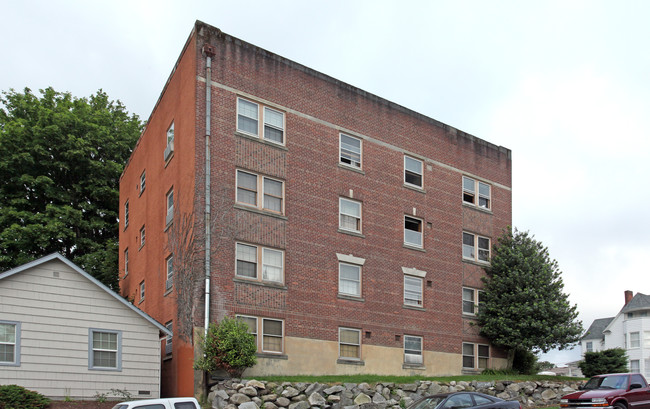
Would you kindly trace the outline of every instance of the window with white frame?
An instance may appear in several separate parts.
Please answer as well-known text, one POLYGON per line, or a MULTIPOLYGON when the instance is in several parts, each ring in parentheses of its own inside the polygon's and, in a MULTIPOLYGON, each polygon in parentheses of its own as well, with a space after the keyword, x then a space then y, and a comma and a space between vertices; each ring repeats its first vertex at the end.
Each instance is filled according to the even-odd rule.
POLYGON ((140 193, 141 195, 144 191, 146 186, 146 170, 143 170, 143 171, 140 177, 140 183, 139 187, 140 189, 140 193))
POLYGON ((630 332, 630 338, 629 336, 630 342, 630 348, 640 348, 640 333, 638 332, 630 332))
POLYGON ((238 98, 237 125, 237 131, 250 135, 258 137, 262 134, 261 138, 268 141, 279 144, 284 144, 285 117, 284 113, 275 109, 246 100, 242 98, 238 98), (262 122, 258 119, 262 116, 262 122), (263 124, 262 129, 259 128, 263 124))
POLYGON ((284 281, 283 267, 284 263, 284 251, 242 243, 236 243, 236 276, 243 278, 254 279, 260 281, 264 281, 280 283, 284 281))
POLYGON ((409 275, 404 275, 404 305, 412 306, 423 307, 423 278, 409 275))
POLYGON ((468 343, 462 343, 462 364, 463 368, 470 369, 487 369, 489 365, 489 346, 480 344, 468 343))
POLYGON ((593 342, 591 341, 587 341, 586 344, 586 352, 593 352, 593 342))
POLYGON ((361 332, 359 329, 345 328, 339 327, 339 358, 349 360, 360 360, 361 358, 360 352, 361 342, 361 332))
POLYGON ((630 360, 630 372, 635 373, 641 372, 640 371, 640 360, 630 360))
POLYGON ((408 216, 404 216, 404 244, 415 247, 422 248, 423 246, 423 222, 419 219, 414 217, 408 216))
POLYGON ((488 184, 463 175, 463 202, 487 209, 491 209, 491 186, 488 184))
POLYGON ((361 233, 362 225, 362 204, 359 202, 344 198, 339 198, 339 228, 343 230, 361 233))
POLYGON ((173 255, 171 255, 167 257, 166 262, 166 278, 165 289, 168 290, 172 288, 173 282, 173 255))
POLYGON ((257 350, 266 353, 279 354, 283 352, 284 344, 284 321, 279 319, 264 318, 242 315, 237 315, 236 318, 241 321, 247 324, 249 331, 255 338, 257 350), (257 334, 262 334, 261 338, 257 334))
POLYGON ((359 297, 361 296, 361 266, 342 262, 339 262, 339 294, 350 296, 359 297))
POLYGON ((20 322, 10 321, 0 321, 0 366, 20 366, 20 336, 21 332, 20 328, 21 326, 20 322))
POLYGON ((472 315, 476 315, 478 311, 483 291, 477 289, 464 287, 462 290, 462 310, 463 314, 472 315))
POLYGON ((140 247, 143 247, 145 244, 145 235, 146 231, 145 230, 145 226, 143 225, 140 230, 140 247))
POLYGON ((124 228, 128 227, 129 221, 129 201, 127 200, 124 205, 124 228))
POLYGON ((423 364, 422 341, 422 337, 409 335, 404 335, 404 363, 409 364, 423 364))
POLYGON ((140 302, 144 301, 145 297, 145 281, 143 280, 140 284, 140 302))
POLYGON ((173 188, 167 192, 166 197, 166 215, 165 219, 166 225, 170 224, 173 220, 174 210, 174 192, 173 188))
POLYGON ((340 150, 339 159, 340 163, 351 166, 357 168, 361 168, 362 143, 360 139, 340 133, 340 150))
MULTIPOLYGON (((173 349, 173 336, 171 335, 167 335, 165 339, 165 355, 168 356, 172 355, 173 349)), ((173 323, 174 322, 170 321, 165 324, 166 329, 167 328, 173 335, 173 323)))
POLYGON ((89 369, 100 370, 121 370, 121 331, 98 329, 90 329, 89 330, 89 369))
POLYGON ((423 185, 423 162, 419 160, 412 158, 408 156, 404 156, 404 183, 408 185, 417 187, 422 189, 423 185))
MULTIPOLYGON (((643 340, 643 347, 646 348, 650 348, 650 331, 644 331, 643 340)), ((650 366, 648 368, 650 371, 650 366)))
POLYGON ((490 239, 486 237, 481 236, 466 232, 463 232, 462 253, 463 258, 481 262, 489 262, 490 258, 490 239))
POLYGON ((284 213, 284 184, 282 181, 267 177, 258 175, 251 172, 241 170, 237 170, 237 190, 236 199, 238 203, 264 210, 282 214, 284 213))
POLYGON ((174 151, 174 122, 172 122, 169 127, 166 133, 166 147, 164 151, 164 160, 166 161, 170 159, 171 155, 174 151))
POLYGON ((129 271, 129 251, 127 247, 124 251, 124 277, 126 277, 128 275, 129 271))

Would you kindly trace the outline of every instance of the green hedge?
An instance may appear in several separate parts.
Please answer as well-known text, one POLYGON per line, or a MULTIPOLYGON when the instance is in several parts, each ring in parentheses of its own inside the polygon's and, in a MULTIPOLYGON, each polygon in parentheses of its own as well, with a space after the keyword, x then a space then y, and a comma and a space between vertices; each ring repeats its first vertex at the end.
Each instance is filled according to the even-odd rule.
POLYGON ((17 385, 0 385, 0 409, 44 409, 49 405, 50 401, 49 399, 38 393, 17 385))

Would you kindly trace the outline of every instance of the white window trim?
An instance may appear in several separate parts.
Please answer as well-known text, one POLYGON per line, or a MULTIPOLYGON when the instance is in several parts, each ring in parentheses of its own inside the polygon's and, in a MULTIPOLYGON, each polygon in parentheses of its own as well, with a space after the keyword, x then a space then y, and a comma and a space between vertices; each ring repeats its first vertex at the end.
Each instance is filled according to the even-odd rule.
POLYGON ((417 277, 424 278, 426 277, 427 273, 426 271, 419 270, 415 268, 402 267, 403 274, 417 277))
POLYGON ((140 248, 141 248, 145 245, 146 239, 146 232, 145 225, 143 225, 140 230, 140 248))
POLYGON ((146 289, 145 285, 145 281, 143 280, 140 284, 140 302, 144 301, 145 299, 145 293, 146 289))
POLYGON ((488 264, 490 263, 491 255, 491 239, 488 237, 466 231, 463 230, 461 244, 462 242, 462 258, 465 260, 471 260, 477 262, 477 263, 488 264), (464 235, 467 234, 473 236, 473 257, 469 257, 465 256, 464 248, 469 245, 464 245, 464 235), (479 259, 479 251, 483 249, 478 248, 479 239, 488 239, 488 249, 487 247, 488 254, 487 261, 479 259))
POLYGON ((257 321, 260 323, 260 327, 258 329, 258 334, 263 335, 260 337, 258 336, 261 347, 261 351, 265 353, 274 354, 281 354, 284 352, 285 330, 284 320, 280 319, 272 318, 262 318, 257 321), (280 351, 268 350, 264 348, 265 343, 264 342, 264 337, 267 336, 264 332, 264 321, 277 321, 281 323, 281 334, 279 337, 276 335, 267 335, 276 338, 280 338, 281 342, 280 341, 281 348, 280 346, 280 351))
POLYGON ((9 362, 9 361, 0 362, 0 366, 21 366, 21 322, 16 321, 0 320, 0 324, 4 324, 9 325, 14 327, 14 343, 1 343, 14 346, 14 357, 13 361, 9 362))
POLYGON ((423 161, 407 155, 404 155, 403 165, 404 169, 403 181, 405 185, 414 187, 419 189, 423 189, 424 185, 424 163, 423 161), (419 185, 407 182, 406 178, 407 170, 406 164, 408 159, 419 163, 421 168, 421 173, 418 173, 410 171, 409 172, 413 173, 420 176, 421 180, 421 184, 419 185))
MULTIPOLYGON (((88 337, 88 370, 113 371, 122 371, 122 331, 116 330, 103 329, 95 328, 89 328, 88 337), (96 333, 108 333, 117 335, 117 343, 115 352, 116 354, 116 367, 108 367, 94 366, 94 353, 95 351, 93 343, 93 335, 96 333)), ((113 352, 112 350, 109 352, 113 352)))
MULTIPOLYGON (((351 297, 361 297, 362 291, 362 265, 357 264, 353 263, 348 263, 339 261, 338 268, 339 269, 338 292, 341 295, 351 297), (341 274, 341 265, 345 265, 359 268, 358 269, 358 288, 359 290, 358 294, 353 294, 341 291, 341 283, 342 279, 341 274)), ((352 280, 347 280, 350 281, 352 280)))
POLYGON ((363 266, 366 260, 366 259, 358 257, 356 257, 351 254, 347 255, 339 253, 336 253, 338 261, 347 263, 352 264, 356 264, 362 266, 363 266))
POLYGON ((146 168, 142 173, 140 177, 139 191, 140 195, 145 191, 146 187, 146 168))
POLYGON ((235 277, 239 279, 267 283, 284 284, 285 280, 285 254, 284 250, 268 247, 261 246, 244 242, 235 242, 235 277), (237 269, 237 246, 239 245, 255 247, 256 251, 256 277, 249 277, 238 274, 237 269), (280 281, 264 280, 263 276, 264 260, 264 249, 268 250, 280 252, 282 256, 281 277, 280 281))
POLYGON ((488 210, 492 210, 492 185, 488 183, 469 176, 463 175, 462 178, 462 202, 465 204, 474 206, 479 208, 488 210), (484 195, 480 193, 480 184, 486 185, 489 189, 489 196, 484 195), (465 181, 466 179, 473 182, 473 192, 465 188, 465 181), (470 192, 473 196, 473 201, 465 201, 465 192, 470 192), (480 198, 487 198, 488 206, 480 206, 480 198))
POLYGON ((405 334, 404 337, 403 347, 404 351, 404 363, 412 365, 423 365, 423 337, 419 336, 409 335, 405 334), (407 353, 406 344, 408 338, 415 338, 419 339, 420 343, 420 347, 419 354, 411 354, 407 353), (416 358, 419 357, 419 360, 416 358))
POLYGON ((236 169, 235 198, 235 202, 239 205, 256 209, 260 211, 276 214, 285 215, 285 182, 279 179, 262 175, 248 170, 240 169, 236 169), (254 204, 238 201, 239 179, 240 172, 255 176, 256 178, 256 204, 254 204), (281 208, 280 212, 264 207, 264 199, 266 195, 264 187, 266 187, 264 183, 266 179, 280 183, 282 187, 282 191, 280 199, 281 201, 281 208))
POLYGON ((129 251, 128 246, 124 251, 124 277, 128 276, 129 270, 129 251))
MULTIPOLYGON (((286 113, 283 111, 265 104, 242 97, 237 97, 236 108, 236 128, 237 132, 271 143, 282 146, 286 146, 286 113), (251 133, 239 128, 239 114, 240 116, 239 103, 240 100, 256 105, 257 111, 257 128, 256 133, 251 133), (274 141, 276 140, 266 138, 265 135, 264 128, 266 124, 266 120, 265 109, 268 109, 282 115, 282 142, 274 141)), ((269 124, 269 126, 278 129, 276 126, 269 124)))
POLYGON ((343 197, 339 197, 339 216, 338 225, 340 230, 353 232, 357 233, 361 233, 363 229, 363 207, 362 202, 343 197), (359 206, 359 215, 358 217, 354 215, 348 214, 343 212, 342 207, 342 203, 344 201, 356 204, 359 206), (342 215, 350 217, 358 220, 358 229, 353 229, 347 228, 342 226, 341 221, 341 217, 342 215))
POLYGON ((166 357, 170 357, 172 355, 173 351, 173 321, 168 321, 165 325, 166 329, 168 329, 172 335, 166 335, 165 340, 165 355, 166 357))
POLYGON ((166 271, 165 290, 166 291, 170 290, 173 286, 173 273, 174 275, 173 266, 173 254, 170 254, 165 260, 166 271), (171 269, 170 267, 171 264, 171 269))
POLYGON ((464 315, 472 316, 476 316, 479 306, 480 299, 480 295, 484 290, 474 288, 470 287, 462 287, 462 303, 461 308, 463 316, 464 315), (472 301, 473 305, 473 312, 466 312, 464 309, 464 305, 466 301, 472 301), (473 296, 473 300, 465 300, 464 295, 466 290, 472 291, 473 296))
POLYGON ((357 361, 361 361, 362 353, 361 331, 360 329, 344 327, 339 327, 338 336, 338 351, 339 359, 344 360, 357 361), (345 357, 341 355, 341 345, 351 345, 358 346, 359 352, 359 357, 345 357), (358 344, 344 343, 341 340, 341 331, 343 330, 348 331, 352 331, 358 333, 358 344))
POLYGON ((641 335, 639 331, 634 331, 629 333, 629 348, 632 349, 637 349, 641 347, 641 335), (636 341, 633 337, 633 335, 636 335, 636 341))
POLYGON ((165 203, 166 209, 165 224, 168 225, 173 221, 174 211, 174 189, 172 186, 167 192, 165 196, 165 203), (170 204, 170 196, 171 198, 171 207, 170 204))
POLYGON ((126 229, 128 227, 129 223, 129 200, 127 199, 124 204, 124 229, 126 229))
POLYGON ((404 245, 417 248, 424 248, 424 221, 417 217, 409 215, 405 215, 403 221, 404 226, 403 227, 403 235, 404 245), (406 228, 406 219, 408 218, 419 221, 420 225, 420 239, 421 243, 419 244, 407 241, 407 230, 409 231, 416 232, 406 228))
POLYGON ((481 368, 480 361, 482 359, 487 359, 486 369, 490 367, 490 349, 489 345, 485 344, 468 342, 462 342, 462 345, 472 345, 473 356, 471 355, 473 359, 473 367, 465 366, 462 358, 466 356, 471 356, 464 353, 464 349, 465 348, 461 347, 461 364, 463 369, 470 369, 474 370, 479 369, 485 369, 481 368), (488 353, 487 357, 479 355, 479 347, 483 347, 488 347, 488 353))
POLYGON ((424 307, 424 279, 421 277, 407 274, 403 274, 403 304, 406 306, 422 308, 424 307), (406 283, 408 279, 413 280, 418 280, 420 284, 420 303, 414 302, 407 300, 406 289, 406 283))
POLYGON ((339 164, 350 168, 355 169, 361 170, 363 165, 363 139, 351 135, 347 133, 339 133, 339 164), (347 163, 342 161, 343 153, 342 148, 343 150, 342 143, 342 135, 359 141, 359 160, 358 165, 354 164, 357 162, 347 163))

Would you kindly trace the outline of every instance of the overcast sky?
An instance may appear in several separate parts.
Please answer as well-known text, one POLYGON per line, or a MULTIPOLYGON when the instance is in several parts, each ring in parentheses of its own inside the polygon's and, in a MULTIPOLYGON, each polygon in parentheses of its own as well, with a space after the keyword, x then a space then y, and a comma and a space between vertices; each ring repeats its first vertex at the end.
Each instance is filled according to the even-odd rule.
MULTIPOLYGON (((332 0, 260 1, 234 0, 190 1, 29 1, 0 0, 0 90, 48 87, 86 97, 101 88, 143 119, 147 119, 196 20, 201 20, 239 38, 513 151, 513 224, 521 230, 528 230, 548 247, 552 258, 558 260, 571 302, 577 304, 585 329, 597 318, 613 316, 623 307, 624 289, 649 294, 650 218, 646 212, 650 203, 650 141, 650 23, 650 1, 518 1, 378 1, 332 0)), ((565 353, 556 352, 543 357, 560 364, 579 358, 578 349, 565 353)))

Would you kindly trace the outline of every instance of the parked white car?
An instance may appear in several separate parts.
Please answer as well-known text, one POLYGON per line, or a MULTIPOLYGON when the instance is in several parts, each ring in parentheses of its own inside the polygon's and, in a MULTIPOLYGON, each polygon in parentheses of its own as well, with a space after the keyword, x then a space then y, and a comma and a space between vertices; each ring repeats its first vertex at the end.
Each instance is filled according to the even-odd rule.
POLYGON ((196 399, 187 397, 187 398, 152 399, 132 401, 118 403, 111 409, 202 409, 196 399))

